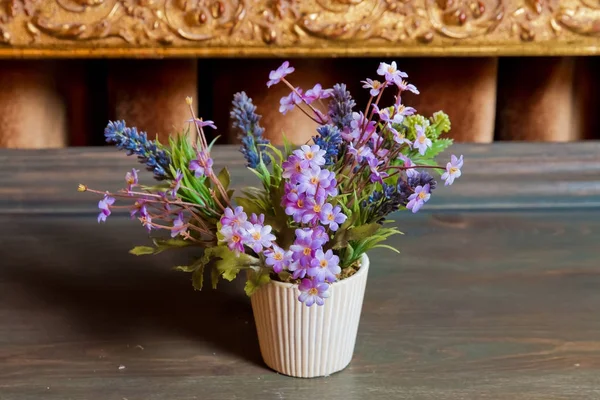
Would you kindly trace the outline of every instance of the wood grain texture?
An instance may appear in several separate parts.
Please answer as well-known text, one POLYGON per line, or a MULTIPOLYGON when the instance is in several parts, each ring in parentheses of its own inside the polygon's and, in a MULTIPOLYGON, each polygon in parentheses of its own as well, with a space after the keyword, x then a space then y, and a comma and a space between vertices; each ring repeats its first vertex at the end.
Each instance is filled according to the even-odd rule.
MULTIPOLYGON (((600 207, 600 142, 562 143, 537 144, 520 143, 476 144, 457 144, 451 149, 454 153, 468 156, 464 167, 466 179, 461 179, 461 185, 447 190, 438 190, 426 207, 432 210, 457 210, 536 209, 552 207, 576 207, 595 208, 600 207)), ((93 196, 76 192, 77 183, 83 183, 100 190, 116 190, 123 187, 125 173, 138 164, 131 158, 113 148, 92 148, 31 151, 21 150, 0 150, 0 165, 11 173, 0 174, 0 213, 77 213, 95 211, 96 203, 93 196)), ((236 146, 218 146, 213 152, 217 168, 228 166, 232 176, 232 184, 234 188, 249 184, 258 183, 244 165, 244 161, 236 146)), ((151 183, 151 174, 145 172, 141 176, 142 182, 151 183)))
MULTIPOLYGON (((0 163, 8 173, 0 176, 0 292, 0 396, 1 400, 70 399, 305 399, 317 396, 330 399, 465 399, 536 400, 591 399, 600 398, 599 284, 600 196, 600 143, 563 145, 456 145, 468 161, 460 184, 433 198, 421 214, 396 214, 399 228, 408 233, 391 241, 402 251, 401 257, 388 251, 374 251, 354 360, 347 370, 329 377, 310 380, 293 379, 271 372, 261 361, 249 301, 243 294, 241 281, 222 284, 219 291, 193 292, 188 275, 170 271, 169 266, 184 262, 191 254, 169 253, 143 259, 126 254, 129 247, 147 242, 146 232, 124 215, 113 215, 104 226, 95 221, 95 198, 73 192, 78 181, 114 188, 127 168, 124 155, 102 150, 0 151, 0 163)), ((217 164, 230 164, 238 184, 248 177, 232 147, 216 148, 217 164)))

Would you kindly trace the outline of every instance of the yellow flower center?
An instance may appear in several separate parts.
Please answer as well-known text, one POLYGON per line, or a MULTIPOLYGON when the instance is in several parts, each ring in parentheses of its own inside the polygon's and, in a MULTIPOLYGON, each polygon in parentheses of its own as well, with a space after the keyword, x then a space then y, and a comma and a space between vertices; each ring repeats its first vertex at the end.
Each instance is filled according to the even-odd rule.
POLYGON ((310 249, 312 248, 306 248, 303 250, 303 254, 307 256, 309 256, 310 255, 312 250, 310 249))
POLYGON ((312 160, 314 157, 314 153, 312 152, 307 152, 305 156, 307 158, 305 159, 312 160))
POLYGON ((326 267, 328 263, 327 260, 323 259, 320 261, 320 265, 323 269, 324 268, 326 267))
POLYGON ((295 168, 296 172, 300 172, 298 173, 302 172, 302 169, 300 163, 296 163, 295 168))
POLYGON ((275 253, 274 258, 275 260, 279 261, 283 260, 283 254, 278 252, 279 253, 275 253))
POLYGON ((427 193, 425 191, 421 191, 418 196, 420 200, 421 199, 424 199, 426 197, 427 193))
POLYGON ((232 237, 232 241, 235 243, 239 242, 241 239, 242 238, 238 235, 233 235, 232 237))
POLYGON ((310 182, 314 185, 316 185, 319 181, 318 177, 312 177, 310 180, 310 182))
POLYGON ((419 137, 418 140, 420 143, 424 143, 426 139, 426 137, 427 136, 423 135, 419 137))
POLYGON ((321 211, 321 206, 319 205, 315 205, 313 208, 314 212, 318 212, 317 213, 321 211))
POLYGON ((297 203, 297 207, 300 208, 304 207, 304 203, 302 199, 298 199, 297 203))
POLYGON ((333 214, 329 214, 327 217, 328 222, 329 221, 333 221, 334 220, 334 216, 333 214))
POLYGON ((252 234, 253 239, 256 240, 260 240, 261 236, 259 232, 256 232, 252 234))
POLYGON ((454 173, 458 172, 459 169, 456 167, 451 167, 449 172, 451 173, 449 174, 456 174, 454 173))
POLYGON ((135 183, 135 179, 131 176, 128 176, 127 179, 127 183, 131 185, 135 183))
POLYGON ((316 288, 312 288, 308 290, 308 294, 311 295, 318 295, 318 290, 316 288))
POLYGON ((387 72, 394 73, 396 69, 392 66, 390 65, 387 70, 389 71, 387 72))

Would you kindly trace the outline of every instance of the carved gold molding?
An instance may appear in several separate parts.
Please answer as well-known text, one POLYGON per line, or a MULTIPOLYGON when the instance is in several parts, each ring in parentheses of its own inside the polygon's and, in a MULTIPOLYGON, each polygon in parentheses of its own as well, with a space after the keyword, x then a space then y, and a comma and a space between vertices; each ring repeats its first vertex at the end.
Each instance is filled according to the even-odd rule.
POLYGON ((266 56, 289 55, 311 56, 354 55, 507 55, 600 54, 600 0, 195 0, 0 0, 0 57, 26 56, 82 57, 91 56, 121 57, 126 56, 266 56))

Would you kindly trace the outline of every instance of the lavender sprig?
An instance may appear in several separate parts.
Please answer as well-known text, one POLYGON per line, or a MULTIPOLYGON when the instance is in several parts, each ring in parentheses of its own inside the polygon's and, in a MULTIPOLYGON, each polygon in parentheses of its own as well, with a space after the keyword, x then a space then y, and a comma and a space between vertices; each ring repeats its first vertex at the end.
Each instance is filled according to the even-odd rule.
POLYGON ((256 168, 259 164, 261 157, 264 164, 268 165, 271 161, 267 154, 261 150, 263 146, 270 143, 270 141, 262 137, 264 132, 264 128, 260 126, 259 121, 261 116, 255 113, 257 107, 253 104, 252 99, 247 96, 245 92, 240 92, 235 94, 232 103, 233 107, 230 116, 233 121, 232 125, 241 131, 239 137, 242 141, 241 152, 247 160, 247 166, 251 168, 256 168))
POLYGON ((158 146, 156 141, 148 140, 146 132, 138 132, 137 127, 127 127, 124 121, 110 121, 105 129, 104 133, 107 142, 115 144, 117 148, 126 150, 128 155, 137 154, 139 163, 146 164, 148 170, 153 172, 156 179, 161 180, 171 178, 169 167, 171 160, 169 153, 158 146))
POLYGON ((352 121, 352 115, 353 109, 356 104, 349 91, 347 91, 346 85, 342 83, 333 85, 332 99, 329 103, 329 109, 328 113, 332 123, 342 130, 347 127, 349 127, 352 121))
POLYGON ((319 135, 312 138, 315 144, 317 145, 326 152, 325 157, 325 166, 333 165, 337 160, 342 142, 342 138, 339 129, 333 125, 324 125, 316 129, 319 135))

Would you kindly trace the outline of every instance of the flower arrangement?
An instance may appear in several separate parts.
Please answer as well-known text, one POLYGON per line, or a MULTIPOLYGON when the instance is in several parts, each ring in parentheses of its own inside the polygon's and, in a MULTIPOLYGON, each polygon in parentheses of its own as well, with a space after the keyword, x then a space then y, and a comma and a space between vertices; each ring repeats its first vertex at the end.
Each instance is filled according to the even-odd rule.
POLYGON ((241 150, 248 167, 260 181, 262 187, 244 187, 235 198, 227 168, 215 172, 211 151, 213 143, 207 143, 204 128, 217 129, 213 122, 195 117, 191 98, 186 98, 191 114, 190 124, 197 132, 197 142, 191 144, 186 133, 169 140, 169 145, 165 146, 122 121, 110 122, 105 130, 106 140, 133 155, 152 172, 158 183, 149 187, 139 183, 138 170, 133 169, 125 175, 126 188, 116 193, 102 192, 80 184, 78 190, 100 194, 98 222, 105 222, 114 209, 125 208, 151 233, 167 232, 153 239, 153 246, 137 246, 130 251, 135 255, 157 254, 168 249, 196 246, 201 249, 197 258, 188 265, 174 268, 192 273, 193 288, 202 289, 205 267, 211 267, 212 286, 216 287, 219 279, 233 280, 241 270, 249 271, 245 291, 249 295, 271 280, 298 283, 299 299, 307 306, 324 304, 331 284, 354 274, 360 267, 361 256, 371 249, 379 247, 393 248, 385 244, 386 238, 401 232, 386 224, 386 217, 399 209, 416 213, 428 202, 438 183, 429 171, 439 171, 447 187, 462 175, 463 157, 452 156, 447 165, 437 165, 434 159, 452 144, 452 140, 441 136, 450 130, 449 116, 440 111, 427 118, 401 103, 404 91, 420 94, 415 86, 406 82, 407 74, 397 69, 396 63, 380 63, 377 73, 380 80, 365 79, 363 88, 369 90, 370 98, 362 113, 343 83, 324 90, 320 83, 305 92, 287 79, 294 70, 287 61, 269 75, 267 87, 283 84, 290 88, 290 94, 279 101, 282 115, 296 107, 319 125, 311 142, 294 149, 287 141, 283 149, 275 148, 263 136, 264 131, 252 100, 243 92, 235 94, 231 113, 232 125, 240 131, 241 150), (387 106, 379 105, 385 91, 394 91, 395 102, 387 106))

